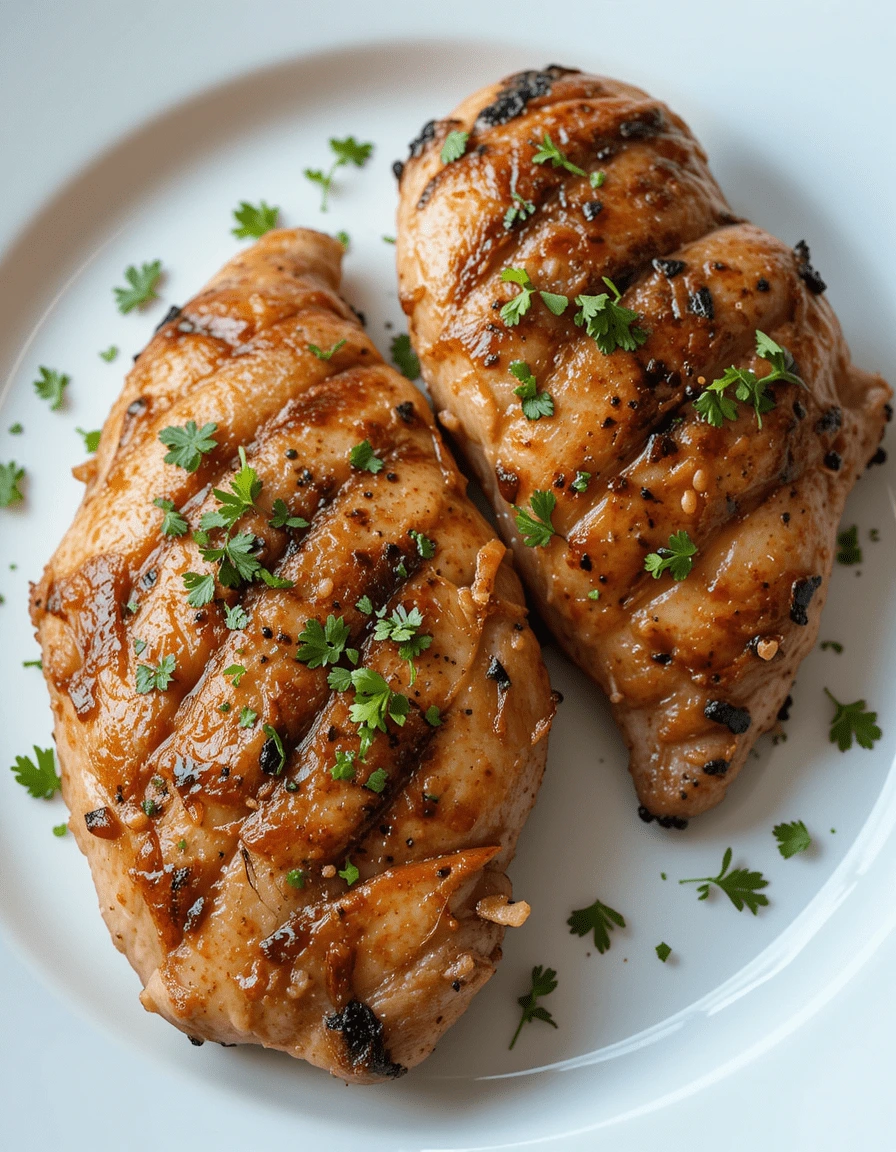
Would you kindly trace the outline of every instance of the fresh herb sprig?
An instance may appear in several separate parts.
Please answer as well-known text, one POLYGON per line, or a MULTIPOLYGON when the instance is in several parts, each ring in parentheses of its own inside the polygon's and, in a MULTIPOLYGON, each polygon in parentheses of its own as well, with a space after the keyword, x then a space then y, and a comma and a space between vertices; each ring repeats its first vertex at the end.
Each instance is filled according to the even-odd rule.
POLYGON ((4 464, 0 464, 0 507, 8 507, 24 500, 24 495, 21 490, 20 485, 25 476, 25 469, 12 460, 4 464))
POLYGON ((505 283, 513 283, 519 286, 520 292, 502 305, 499 315, 507 327, 517 326, 530 309, 533 295, 537 293, 550 312, 556 316, 562 315, 570 303, 566 296, 536 289, 525 268, 508 267, 501 271, 501 281, 505 283))
POLYGON ((556 496, 550 491, 536 490, 531 496, 529 510, 514 505, 516 527, 522 536, 524 545, 528 547, 546 547, 552 536, 558 534, 552 522, 552 515, 556 505, 556 496))
POLYGON ((531 990, 517 999, 522 1011, 520 1020, 509 1046, 509 1050, 514 1047, 524 1025, 537 1019, 557 1028, 558 1026, 551 1013, 537 1002, 554 991, 558 985, 556 970, 538 965, 531 970, 531 990))
POLYGON ((164 456, 164 462, 180 467, 191 473, 196 471, 202 461, 203 456, 213 451, 218 445, 213 436, 218 427, 216 423, 207 423, 200 429, 194 420, 188 420, 184 426, 168 426, 159 433, 159 441, 171 450, 164 456))
POLYGON ((778 843, 778 850, 783 858, 788 859, 799 853, 806 851, 811 846, 811 837, 803 821, 794 821, 789 823, 782 823, 773 827, 773 834, 778 843))
POLYGON ((607 292, 594 295, 579 295, 574 299, 580 310, 573 319, 577 326, 584 326, 588 335, 594 339, 600 351, 605 355, 611 355, 618 347, 631 353, 648 340, 648 332, 633 323, 639 318, 637 312, 620 305, 621 294, 615 285, 608 277, 604 276, 603 281, 613 295, 613 299, 607 292))
POLYGON ((139 269, 133 265, 128 266, 124 273, 128 287, 115 287, 113 291, 118 309, 122 314, 126 314, 136 308, 141 307, 150 301, 158 298, 155 290, 162 273, 161 259, 143 263, 139 269))
POLYGON ((280 209, 276 206, 270 206, 262 199, 257 206, 245 201, 241 201, 238 207, 232 211, 237 226, 232 229, 232 235, 238 239, 250 238, 257 239, 277 226, 280 209))
POLYGON ((663 572, 668 570, 675 581, 685 580, 693 568, 693 559, 698 550, 685 529, 670 535, 668 547, 660 547, 656 552, 648 554, 645 558, 644 569, 657 580, 663 572))
POLYGON ((746 907, 756 916, 759 907, 768 905, 768 899, 761 890, 768 886, 768 882, 759 872, 741 868, 728 871, 732 860, 732 850, 729 846, 724 853, 721 870, 717 876, 679 880, 680 884, 698 883, 698 899, 707 900, 711 886, 716 886, 722 890, 738 911, 742 911, 746 907))
POLYGON ((336 172, 341 167, 351 164, 359 168, 364 166, 373 152, 373 144, 369 142, 358 142, 352 135, 342 139, 336 138, 329 138, 329 147, 335 158, 328 170, 305 168, 304 173, 306 179, 322 187, 320 210, 326 213, 328 206, 328 200, 336 172))
POLYGON ((626 927, 625 918, 618 912, 596 899, 592 905, 573 911, 567 921, 571 934, 582 937, 593 931, 594 942, 600 954, 605 953, 611 946, 610 932, 617 927, 626 927))
POLYGON ((852 748, 853 740, 862 748, 871 749, 876 741, 882 737, 882 731, 877 724, 877 713, 866 709, 866 703, 863 698, 850 704, 841 704, 826 687, 825 693, 836 709, 830 723, 829 741, 837 744, 842 753, 852 748))
POLYGON ((16 756, 16 762, 11 768, 16 782, 26 788, 31 796, 35 798, 50 799, 61 786, 61 780, 55 769, 55 758, 53 748, 42 749, 33 745, 35 759, 25 756, 16 756))
POLYGON ((758 427, 762 428, 762 416, 776 407, 775 400, 766 391, 771 384, 780 381, 806 386, 800 377, 793 371, 794 363, 792 355, 760 330, 756 330, 756 355, 771 365, 771 371, 760 379, 752 370, 731 366, 725 370, 722 376, 709 384, 693 404, 699 418, 714 427, 722 427, 725 420, 734 421, 738 416, 738 408, 735 400, 725 394, 727 388, 733 387, 736 400, 750 404, 754 410, 758 427))
POLYGON ((520 383, 514 390, 514 394, 520 397, 523 414, 528 419, 534 421, 544 416, 552 416, 554 412, 554 402, 552 396, 547 392, 539 392, 536 378, 525 361, 514 361, 509 364, 509 371, 520 383))
POLYGON ((55 411, 61 408, 64 400, 65 390, 70 383, 70 378, 67 374, 39 365, 39 376, 33 383, 34 390, 38 397, 48 402, 51 411, 55 411))
POLYGON ((441 149, 440 156, 441 162, 446 165, 458 160, 465 154, 470 134, 463 131, 453 130, 448 132, 441 149))

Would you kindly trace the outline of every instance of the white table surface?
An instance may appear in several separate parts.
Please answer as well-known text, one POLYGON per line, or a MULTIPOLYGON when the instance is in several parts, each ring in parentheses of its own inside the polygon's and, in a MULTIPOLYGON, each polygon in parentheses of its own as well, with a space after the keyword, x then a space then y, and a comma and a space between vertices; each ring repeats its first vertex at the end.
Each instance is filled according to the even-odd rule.
MULTIPOLYGON (((828 60, 839 50, 863 54, 868 92, 838 90, 836 74, 825 78, 833 98, 854 102, 858 124, 867 113, 892 132, 892 109, 870 109, 873 94, 892 70, 893 7, 882 0, 737 0, 684 0, 664 5, 642 0, 570 0, 561 8, 525 0, 490 7, 467 0, 430 8, 403 0, 362 4, 331 0, 325 5, 273 0, 237 4, 224 0, 32 0, 24 5, 0 0, 0 169, 3 173, 0 215, 0 253, 40 205, 90 157, 132 126, 212 84, 313 48, 434 33, 450 37, 494 36, 533 44, 535 66, 565 52, 570 63, 582 36, 607 45, 608 71, 618 57, 617 40, 643 38, 641 77, 650 76, 652 63, 674 58, 681 68, 715 69, 722 84, 734 27, 739 58, 755 58, 758 77, 796 57, 804 73, 821 44, 828 60)), ((8 1149, 179 1150, 195 1147, 269 1149, 278 1137, 297 1142, 294 1120, 229 1100, 204 1084, 178 1082, 170 1071, 98 1030, 43 985, 11 943, 0 936, 0 1015, 4 1043, 0 1052, 0 1145, 8 1149)), ((896 1045, 896 939, 890 937, 835 997, 768 1053, 713 1087, 613 1128, 562 1142, 562 1148, 631 1150, 862 1149, 884 1152, 896 1150, 896 1124, 891 1117, 896 1045)), ((873 178, 874 156, 832 157, 832 164, 857 164, 873 178)), ((749 94, 763 115, 771 115, 759 82, 749 94)), ((893 260, 892 236, 878 239, 893 260)), ((793 101, 806 99, 799 83, 793 83, 793 101)))

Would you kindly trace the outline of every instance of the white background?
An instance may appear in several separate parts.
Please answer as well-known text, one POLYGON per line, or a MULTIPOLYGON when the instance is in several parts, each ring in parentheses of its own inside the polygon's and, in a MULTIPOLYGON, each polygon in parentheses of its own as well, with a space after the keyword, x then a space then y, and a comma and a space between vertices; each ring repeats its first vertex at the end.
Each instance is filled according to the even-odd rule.
MULTIPOLYGON (((605 51, 606 71, 642 83, 685 112, 685 94, 695 89, 729 103, 733 91, 756 112, 749 148, 763 151, 763 124, 785 115, 796 132, 816 133, 817 201, 840 203, 849 235, 861 233, 861 222, 850 218, 849 190, 857 181, 892 199, 893 98, 888 85, 895 28, 889 5, 828 0, 736 3, 569 2, 562 7, 524 1, 492 7, 456 0, 451 5, 245 2, 58 0, 15 5, 0 1, 0 92, 1 250, 57 187, 124 131, 211 84, 314 48, 425 35, 469 39, 480 35, 532 45, 533 64, 576 63, 578 46, 587 40, 589 56, 605 51)), ((0 940, 0 1018, 3 1030, 0 1130, 4 1145, 38 1149, 191 1149, 196 1145, 268 1149, 277 1138, 302 1143, 292 1118, 234 1102, 197 1081, 186 1082, 77 1017, 0 940)), ((891 936, 833 1001, 761 1058, 702 1092, 606 1131, 563 1142, 562 1148, 753 1149, 896 1149, 896 1130, 890 1117, 896 1025, 892 992, 896 943, 891 936)), ((896 251, 891 233, 865 238, 884 275, 896 251)), ((874 309, 869 304, 867 342, 877 349, 887 345, 874 330, 874 309)), ((786 166, 786 154, 766 158, 786 166)))

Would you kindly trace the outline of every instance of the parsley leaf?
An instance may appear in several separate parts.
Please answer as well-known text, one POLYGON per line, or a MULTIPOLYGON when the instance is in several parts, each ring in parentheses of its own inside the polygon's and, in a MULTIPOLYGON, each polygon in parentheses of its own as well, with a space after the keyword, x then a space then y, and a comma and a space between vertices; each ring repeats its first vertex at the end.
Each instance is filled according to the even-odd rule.
POLYGON ((100 358, 108 363, 114 361, 118 354, 119 350, 117 346, 113 344, 106 349, 100 352, 99 353, 100 358))
POLYGON ((240 630, 245 628, 249 622, 249 617, 241 605, 237 604, 233 606, 224 605, 225 619, 225 625, 230 630, 240 630))
POLYGON ((586 176, 585 170, 570 162, 553 142, 549 134, 545 130, 542 143, 532 158, 534 164, 540 164, 550 163, 553 168, 563 168, 575 175, 586 176))
POLYGON ((384 790, 389 780, 388 772, 381 767, 372 772, 363 786, 374 793, 381 794, 384 790))
POLYGON ((877 713, 865 710, 866 705, 863 699, 847 705, 841 704, 826 687, 824 691, 835 706, 835 714, 830 723, 829 742, 836 743, 843 753, 852 747, 854 737, 860 747, 871 749, 876 741, 882 737, 882 730, 876 725, 877 713))
POLYGON ((238 687, 247 670, 243 665, 234 664, 223 670, 223 676, 231 678, 231 682, 234 687, 238 687))
POLYGON ((6 464, 0 464, 0 507, 8 507, 13 504, 23 501, 24 497, 19 485, 25 475, 25 469, 17 465, 14 460, 6 464))
POLYGON ((590 186, 594 189, 602 187, 606 179, 606 175, 604 171, 600 170, 599 171, 590 173, 589 178, 590 186))
POLYGON ((762 427, 762 415, 776 408, 775 400, 766 393, 767 386, 778 381, 798 384, 805 387, 804 382, 792 371, 794 364, 792 355, 760 330, 756 330, 756 355, 770 364, 773 370, 761 379, 751 370, 731 366, 725 370, 722 376, 709 384, 693 404, 699 418, 715 427, 721 427, 726 419, 732 421, 738 418, 738 409, 734 400, 724 394, 726 389, 734 385, 736 399, 753 405, 758 427, 762 427))
POLYGON ((305 528, 309 526, 309 522, 299 516, 292 516, 289 511, 288 507, 282 499, 278 498, 273 502, 272 513, 272 517, 268 522, 271 527, 280 528, 305 528))
POLYGON ((447 134, 440 153, 441 162, 446 165, 459 159, 465 154, 470 133, 453 129, 447 134))
POLYGON ((432 645, 432 635, 418 634, 423 621, 422 615, 417 607, 413 607, 409 613, 402 605, 398 605, 389 617, 381 618, 376 623, 373 635, 375 640, 391 640, 399 645, 399 657, 408 662, 410 670, 410 685, 415 682, 417 673, 413 660, 432 645))
POLYGON ((592 476, 590 472, 582 470, 578 470, 575 475, 575 478, 571 484, 572 489, 580 493, 586 491, 592 476))
POLYGON ((846 566, 850 566, 862 563, 863 557, 861 547, 858 541, 858 527, 855 525, 837 534, 838 551, 836 557, 837 562, 846 566))
POLYGON ((517 220, 524 221, 536 211, 536 207, 534 203, 525 199, 514 190, 512 196, 513 203, 507 209, 504 215, 503 222, 504 229, 509 231, 517 220))
POLYGON ((164 456, 164 462, 178 466, 191 473, 197 470, 202 460, 202 456, 217 447, 217 441, 211 438, 218 426, 214 423, 207 423, 200 429, 193 420, 188 420, 184 426, 170 426, 159 432, 159 441, 171 450, 164 456))
POLYGON ((436 545, 434 541, 430 539, 420 532, 413 529, 409 529, 408 534, 414 541, 417 547, 418 555, 425 559, 430 559, 435 555, 436 545))
POLYGON ((671 535, 669 539, 669 547, 660 547, 657 552, 648 554, 645 558, 644 568, 657 580, 667 568, 675 581, 684 580, 691 572, 693 565, 693 556, 697 554, 697 547, 691 540, 685 529, 671 535))
POLYGON ((768 882, 761 873, 741 868, 728 871, 732 858, 732 850, 729 846, 725 851, 720 872, 718 876, 680 880, 679 884, 698 883, 698 899, 704 900, 708 898, 710 885, 716 885, 725 893, 738 911, 742 911, 746 905, 755 916, 760 906, 768 905, 768 899, 760 890, 768 886, 768 882))
POLYGON ((200 526, 204 532, 218 527, 230 529, 244 514, 255 506, 255 502, 263 487, 254 468, 248 466, 244 447, 240 447, 239 452, 241 467, 230 482, 231 492, 212 489, 220 507, 214 512, 202 514, 200 526))
POLYGON ((843 652, 843 645, 836 641, 826 640, 821 642, 820 646, 821 650, 832 650, 839 655, 843 652))
POLYGON ((76 426, 76 432, 83 438, 85 451, 89 453, 95 453, 99 445, 102 430, 86 431, 76 426))
POLYGON ((537 290, 531 281, 525 268, 516 268, 510 267, 501 271, 501 282, 514 283, 520 287, 520 293, 509 300, 500 308, 500 317, 507 327, 516 326, 520 320, 530 309, 532 296, 536 291, 551 313, 558 316, 565 311, 569 303, 568 298, 563 295, 537 290))
POLYGON ((667 961, 673 950, 665 942, 661 942, 655 949, 657 957, 664 963, 667 961))
POLYGON ((513 1048, 521 1032, 523 1025, 537 1019, 549 1024, 554 1028, 558 1027, 551 1013, 543 1007, 536 1003, 539 999, 553 992, 558 985, 556 971, 550 967, 546 969, 539 965, 533 968, 531 976, 532 986, 528 993, 518 998, 518 1003, 522 1009, 522 1015, 518 1026, 508 1048, 513 1048))
POLYGON ((262 199, 258 205, 254 205, 246 201, 241 201, 238 208, 233 210, 233 216, 238 226, 231 230, 233 236, 239 239, 246 238, 258 238, 276 227, 280 208, 267 205, 262 199))
POLYGON ((286 873, 285 880, 290 886, 296 889, 303 889, 305 885, 305 873, 300 869, 291 869, 286 873))
POLYGON ((551 491, 535 490, 530 500, 531 511, 514 505, 515 517, 517 529, 522 534, 525 547, 546 547, 556 530, 553 526, 551 518, 557 499, 551 491))
POLYGON ((611 942, 609 934, 616 926, 625 928, 625 921, 622 915, 604 904, 598 899, 593 904, 585 908, 573 911, 567 922, 571 933, 582 937, 593 931, 594 941, 599 953, 603 954, 610 948, 611 942))
POLYGON ((333 356, 337 352, 348 342, 345 338, 333 344, 329 349, 324 350, 315 344, 311 343, 308 344, 308 350, 318 359, 324 361, 329 361, 333 356))
POLYGON ((352 862, 349 857, 345 857, 345 868, 337 873, 346 883, 350 887, 358 881, 360 874, 358 869, 352 862))
MULTIPOLYGON (((301 645, 295 658, 304 663, 312 670, 330 664, 335 664, 342 656, 350 635, 350 628, 343 618, 329 614, 324 626, 315 618, 308 619, 298 638, 301 645)), ((355 651, 355 663, 358 656, 355 651)))
POLYGON ((117 287, 113 289, 118 309, 122 314, 126 314, 136 308, 158 297, 155 290, 162 273, 161 260, 156 260, 149 263, 143 263, 139 271, 133 264, 125 270, 124 275, 129 287, 117 287))
POLYGON ((409 709, 409 702, 406 696, 392 691, 383 677, 376 671, 366 668, 358 668, 352 671, 337 666, 328 674, 328 685, 335 691, 344 692, 353 686, 355 693, 354 701, 350 707, 350 719, 360 727, 361 755, 363 759, 377 731, 386 732, 386 718, 391 719, 400 726, 404 725, 409 709))
POLYGON ((803 821, 795 821, 790 823, 783 823, 773 827, 773 834, 778 842, 778 849, 782 857, 787 859, 808 849, 811 843, 811 838, 803 821))
POLYGON ((138 665, 136 675, 136 690, 138 694, 146 694, 155 689, 161 691, 167 689, 176 668, 176 660, 174 656, 170 655, 164 657, 155 668, 144 664, 138 665))
POLYGON ((537 420, 543 416, 550 416, 554 414, 554 402, 550 394, 546 392, 538 392, 536 378, 532 373, 527 362, 523 361, 512 361, 509 366, 509 371, 520 383, 518 387, 514 389, 514 394, 520 397, 522 401, 522 410, 526 418, 530 420, 537 420))
POLYGON ((375 474, 379 473, 384 465, 382 459, 376 455, 368 439, 366 439, 350 450, 349 456, 352 467, 375 474))
POLYGON ((64 391, 70 382, 70 377, 66 374, 40 365, 38 370, 40 375, 32 384, 38 397, 49 402, 50 410, 58 410, 62 405, 64 397, 64 391))
POLYGON ((342 230, 337 232, 335 237, 343 247, 343 248, 347 250, 350 244, 350 236, 346 231, 342 230))
POLYGON ((354 779, 355 773, 355 762, 357 754, 353 751, 337 751, 336 756, 336 763, 331 767, 330 772, 332 779, 337 780, 350 780, 354 779))
POLYGON ((328 170, 305 168, 304 173, 306 179, 321 186, 323 191, 320 208, 322 212, 327 211, 327 203, 336 171, 341 167, 350 163, 360 168, 366 163, 373 151, 373 143, 358 143, 352 135, 341 140, 337 138, 329 138, 329 147, 336 158, 328 170))
POLYGON ((424 713, 424 718, 429 725, 433 727, 441 726, 441 713, 437 706, 431 705, 424 713))
POLYGON ((23 426, 20 422, 16 422, 9 426, 8 430, 9 434, 14 435, 21 435, 24 430, 23 426))
POLYGON ((192 572, 185 572, 182 577, 185 587, 189 593, 187 597, 187 602, 191 607, 202 608, 213 600, 215 592, 215 580, 212 573, 202 575, 192 572))
POLYGON ((10 768, 17 782, 26 788, 32 797, 50 799, 61 786, 61 780, 55 771, 54 748, 42 749, 33 745, 36 763, 30 757, 16 756, 16 764, 10 768))
POLYGON ((610 355, 618 348, 631 352, 647 341, 648 332, 632 324, 638 317, 637 312, 620 305, 621 294, 609 278, 601 277, 614 296, 612 301, 608 292, 595 295, 581 295, 574 299, 580 310, 574 318, 575 325, 584 326, 588 335, 592 337, 603 354, 610 355))
POLYGON ((58 825, 52 827, 53 836, 60 838, 64 837, 68 831, 68 822, 64 822, 58 825))
POLYGON ((420 362, 411 345, 409 334, 400 334, 391 341, 390 352, 392 361, 403 375, 411 381, 418 379, 420 375, 420 362))
POLYGON ((245 705, 241 710, 239 720, 239 728, 252 728, 256 722, 258 717, 258 713, 245 705))
POLYGON ((172 501, 160 497, 153 500, 153 505, 164 512, 161 530, 164 535, 179 537, 185 534, 188 530, 188 525, 186 519, 176 511, 172 501))
POLYGON ((367 595, 363 595, 357 602, 355 606, 358 611, 365 615, 369 615, 373 613, 373 604, 371 598, 367 595))

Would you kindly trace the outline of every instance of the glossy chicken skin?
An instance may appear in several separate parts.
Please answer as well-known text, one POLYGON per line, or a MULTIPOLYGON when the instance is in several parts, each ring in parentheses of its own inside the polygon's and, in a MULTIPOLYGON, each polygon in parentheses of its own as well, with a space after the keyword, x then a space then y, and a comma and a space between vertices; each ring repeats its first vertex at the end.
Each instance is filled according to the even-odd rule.
POLYGON ((276 1047, 357 1082, 393 1077, 422 1059, 495 969, 505 924, 520 921, 505 871, 542 776, 553 704, 547 677, 505 549, 473 507, 420 392, 385 364, 338 292, 342 247, 330 237, 308 231, 276 231, 233 260, 182 311, 168 319, 136 363, 104 428, 81 508, 31 598, 56 720, 56 738, 72 829, 90 862, 106 925, 145 983, 142 1002, 192 1037, 276 1047), (214 572, 191 534, 163 535, 156 496, 172 501, 194 531, 236 475, 240 447, 263 487, 237 527, 255 534, 254 556, 287 587, 215 585, 215 599, 199 608, 188 605, 183 574, 214 572), (296 659, 306 623, 343 617, 361 666, 375 670, 409 703, 403 725, 388 718, 350 780, 332 776, 338 752, 358 754, 360 730, 349 714, 356 695, 328 687, 328 667, 296 659), (432 644, 415 659, 416 680, 394 641, 373 638, 377 610, 398 608, 419 609, 432 644), (160 431, 190 421, 216 424, 216 444, 193 473, 165 461, 160 431), (137 670, 173 656, 177 663, 169 686, 137 692, 137 670), (350 450, 366 439, 383 464, 376 474, 351 465, 350 450), (271 525, 278 498, 306 528, 271 525), (228 628, 224 609, 239 604, 249 620, 228 628))
POLYGON ((758 736, 774 724, 799 664, 815 641, 834 553, 835 532, 846 495, 877 449, 889 411, 890 389, 881 378, 855 368, 805 245, 789 246, 733 216, 687 126, 666 107, 630 85, 557 68, 519 74, 471 96, 447 119, 424 127, 400 176, 398 259, 402 302, 438 413, 488 493, 529 590, 564 650, 607 692, 631 753, 630 763, 644 818, 675 826, 720 802, 758 736), (766 376, 772 365, 755 355, 757 329, 791 352, 805 385, 781 383, 768 387, 776 406, 758 421, 748 402, 718 429, 700 420, 693 401, 732 364, 766 376), (575 296, 608 292, 603 276, 612 279, 648 337, 640 347, 604 354, 576 317, 575 296), (536 289, 569 297, 567 311, 557 316, 536 296, 517 326, 504 324, 499 310, 521 290, 500 278, 507 268, 525 269, 536 289), (554 534, 545 547, 523 545, 512 506, 528 507, 536 490, 555 495, 554 534), (645 559, 683 530, 698 547, 691 575, 679 581, 646 573, 645 559), (526 419, 509 366, 523 360, 554 402, 554 415, 526 419), (449 130, 469 132, 465 155, 445 165, 439 153, 449 130), (546 134, 578 172, 533 159, 546 134))

